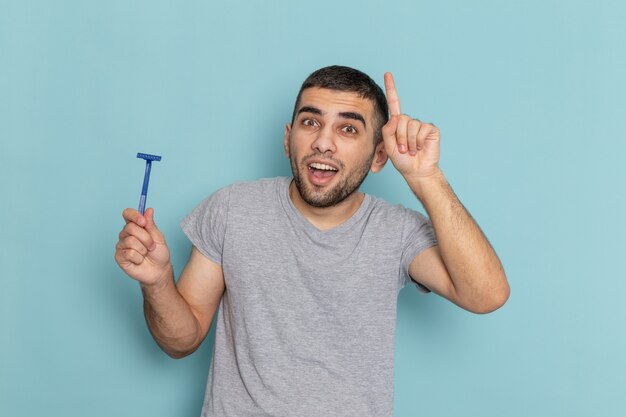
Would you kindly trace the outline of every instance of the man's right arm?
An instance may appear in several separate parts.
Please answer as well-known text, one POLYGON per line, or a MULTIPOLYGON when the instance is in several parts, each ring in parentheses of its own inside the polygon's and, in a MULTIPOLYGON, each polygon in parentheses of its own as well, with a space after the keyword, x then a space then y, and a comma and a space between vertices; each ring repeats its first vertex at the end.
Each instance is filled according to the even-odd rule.
POLYGON ((203 255, 193 246, 189 260, 182 273, 178 283, 174 285, 173 274, 161 285, 154 287, 141 286, 144 297, 144 313, 149 328, 155 340, 168 355, 174 358, 182 358, 194 352, 208 334, 212 320, 221 300, 225 288, 222 267, 203 255))
POLYGON ((137 210, 128 209, 122 214, 127 224, 120 234, 116 248, 115 259, 122 269, 132 278, 140 282, 144 300, 144 312, 148 326, 156 342, 172 358, 181 358, 194 352, 206 336, 225 289, 222 267, 204 256, 194 246, 189 260, 183 271, 177 285, 175 282, 168 249, 163 236, 154 223, 152 209, 148 209, 143 217, 137 210))

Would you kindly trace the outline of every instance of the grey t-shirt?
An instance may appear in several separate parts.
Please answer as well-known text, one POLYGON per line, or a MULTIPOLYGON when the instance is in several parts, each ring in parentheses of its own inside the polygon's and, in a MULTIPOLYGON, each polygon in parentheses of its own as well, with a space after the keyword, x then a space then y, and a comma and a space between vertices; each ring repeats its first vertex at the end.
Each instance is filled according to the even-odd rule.
POLYGON ((355 215, 337 227, 322 232, 308 222, 293 204, 288 194, 291 178, 280 177, 247 183, 238 183, 219 190, 196 207, 180 224, 197 250, 223 267, 226 289, 218 311, 214 350, 202 412, 203 417, 320 417, 391 417, 393 405, 393 356, 398 291, 409 282, 408 267, 416 254, 437 243, 431 223, 425 216, 398 205, 392 205, 367 194, 355 215))

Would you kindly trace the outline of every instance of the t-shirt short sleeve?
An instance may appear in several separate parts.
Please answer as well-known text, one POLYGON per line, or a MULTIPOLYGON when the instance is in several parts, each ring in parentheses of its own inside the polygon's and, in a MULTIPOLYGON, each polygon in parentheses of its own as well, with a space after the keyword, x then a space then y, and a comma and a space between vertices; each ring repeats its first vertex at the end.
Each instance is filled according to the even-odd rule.
POLYGON ((423 292, 430 292, 428 289, 418 284, 412 280, 409 274, 409 267, 414 258, 425 249, 437 245, 437 242, 432 223, 427 217, 413 210, 405 209, 405 224, 403 240, 403 250, 401 262, 401 278, 400 289, 410 283, 415 284, 418 289, 423 292))
POLYGON ((222 258, 224 238, 226 233, 227 222, 230 193, 230 186, 219 190, 204 200, 189 213, 180 223, 182 229, 194 246, 205 256, 222 266, 222 258))

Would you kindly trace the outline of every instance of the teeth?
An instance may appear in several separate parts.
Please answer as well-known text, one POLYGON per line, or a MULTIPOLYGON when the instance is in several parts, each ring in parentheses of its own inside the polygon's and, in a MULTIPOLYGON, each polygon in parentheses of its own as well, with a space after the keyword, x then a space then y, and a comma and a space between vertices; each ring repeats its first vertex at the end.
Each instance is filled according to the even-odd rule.
POLYGON ((337 171, 337 169, 325 164, 317 163, 311 163, 310 166, 312 168, 320 170, 328 170, 337 171))

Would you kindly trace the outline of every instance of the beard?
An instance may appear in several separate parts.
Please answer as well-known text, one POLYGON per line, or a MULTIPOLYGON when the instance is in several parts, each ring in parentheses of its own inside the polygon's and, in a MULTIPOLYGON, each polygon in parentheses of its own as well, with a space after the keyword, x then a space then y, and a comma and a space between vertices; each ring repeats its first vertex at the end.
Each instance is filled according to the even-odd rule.
POLYGON ((330 158, 319 153, 310 154, 302 158, 299 165, 297 162, 294 154, 290 152, 290 161, 295 185, 300 195, 305 202, 313 207, 324 208, 333 206, 339 204, 359 189, 366 177, 371 166, 375 153, 374 151, 371 156, 346 174, 344 164, 340 161, 330 158), (305 161, 315 157, 332 161, 335 165, 339 167, 342 177, 336 185, 331 188, 326 190, 322 187, 306 183, 302 181, 302 176, 307 175, 308 167, 305 161))

